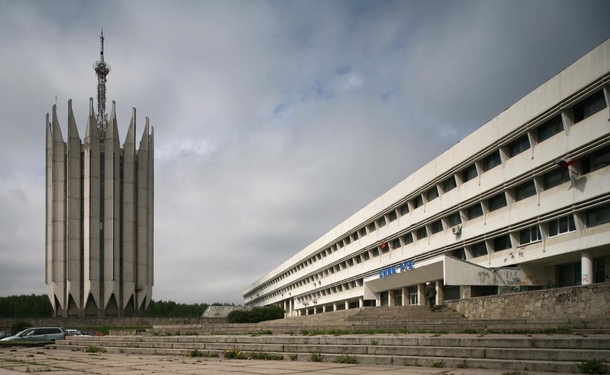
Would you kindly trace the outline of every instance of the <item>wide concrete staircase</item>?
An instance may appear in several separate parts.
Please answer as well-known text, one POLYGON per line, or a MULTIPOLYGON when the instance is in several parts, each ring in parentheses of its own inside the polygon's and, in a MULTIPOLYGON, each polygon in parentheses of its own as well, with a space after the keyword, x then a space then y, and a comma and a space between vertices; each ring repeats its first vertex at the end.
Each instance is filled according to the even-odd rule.
POLYGON ((604 362, 610 360, 610 319, 525 319, 503 320, 469 320, 453 311, 439 306, 435 313, 424 307, 372 307, 346 310, 252 324, 194 324, 155 326, 145 332, 132 332, 128 336, 75 337, 49 345, 55 349, 81 350, 94 346, 111 352, 186 356, 195 349, 206 355, 218 355, 222 357, 227 349, 276 355, 286 360, 309 361, 319 359, 325 361, 356 361, 360 363, 439 367, 501 369, 523 371, 578 372, 577 363, 591 360, 604 362))
POLYGON ((572 334, 547 335, 543 334, 516 335, 506 334, 433 334, 416 333, 393 335, 327 335, 313 336, 291 335, 261 335, 257 336, 239 335, 159 336, 129 336, 73 337, 67 340, 59 341, 49 346, 58 349, 83 351, 91 345, 114 353, 186 356, 195 349, 206 356, 215 355, 222 357, 228 348, 246 353, 273 354, 285 360, 341 362, 383 365, 417 366, 457 368, 479 368, 524 371, 538 371, 568 373, 578 372, 577 364, 587 361, 607 362, 610 358, 610 334, 585 336, 572 334))

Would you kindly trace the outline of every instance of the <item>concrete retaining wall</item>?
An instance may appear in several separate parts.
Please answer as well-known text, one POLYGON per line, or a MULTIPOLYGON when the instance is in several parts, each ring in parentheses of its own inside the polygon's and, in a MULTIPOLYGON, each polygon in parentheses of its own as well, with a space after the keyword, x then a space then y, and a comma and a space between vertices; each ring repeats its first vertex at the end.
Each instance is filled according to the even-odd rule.
POLYGON ((518 293, 489 296, 449 301, 444 301, 446 305, 470 319, 506 319, 529 318, 547 318, 551 319, 572 318, 610 318, 610 283, 600 283, 591 285, 558 288, 518 293))
POLYGON ((227 321, 222 318, 177 318, 155 317, 80 317, 66 317, 68 318, 59 317, 55 318, 51 317, 43 318, 36 317, 34 318, 0 318, 0 330, 8 329, 14 324, 20 322, 25 322, 35 326, 62 326, 67 328, 78 327, 151 327, 154 325, 170 325, 193 324, 221 324, 227 321))

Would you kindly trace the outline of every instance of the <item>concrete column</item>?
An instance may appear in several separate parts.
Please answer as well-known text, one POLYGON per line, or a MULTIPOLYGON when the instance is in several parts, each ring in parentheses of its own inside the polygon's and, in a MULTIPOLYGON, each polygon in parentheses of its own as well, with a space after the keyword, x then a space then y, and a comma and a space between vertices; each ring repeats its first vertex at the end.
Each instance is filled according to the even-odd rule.
POLYGON ((408 287, 403 287, 401 291, 402 291, 402 306, 408 306, 409 299, 408 292, 408 287))
POLYGON ((581 254, 581 281, 582 285, 588 285, 593 283, 593 275, 594 277, 593 268, 593 257, 591 251, 583 251, 581 254))
POLYGON ((364 305, 364 300, 361 296, 359 299, 359 306, 361 309, 364 305))
POLYGON ((462 285, 464 286, 460 286, 460 298, 464 299, 465 298, 471 298, 471 286, 467 285, 462 285))
POLYGON ((394 295, 394 290, 389 290, 388 293, 388 306, 395 306, 394 295))
POLYGON ((309 315, 309 310, 306 306, 305 310, 305 314, 306 316, 309 315))
POLYGON ((344 302, 345 310, 348 310, 349 308, 349 302, 347 301, 344 302))
POLYGON ((443 284, 442 280, 437 280, 435 286, 437 294, 436 295, 436 300, 435 305, 443 305, 443 299, 444 301, 443 292, 443 284))
POLYGON ((337 303, 333 303, 333 311, 337 311, 337 303))
POLYGON ((418 291, 418 306, 425 306, 427 301, 426 302, 425 295, 425 284, 419 284, 417 285, 418 291))
POLYGON ((322 312, 325 313, 326 311, 326 307, 324 304, 322 307, 322 312))

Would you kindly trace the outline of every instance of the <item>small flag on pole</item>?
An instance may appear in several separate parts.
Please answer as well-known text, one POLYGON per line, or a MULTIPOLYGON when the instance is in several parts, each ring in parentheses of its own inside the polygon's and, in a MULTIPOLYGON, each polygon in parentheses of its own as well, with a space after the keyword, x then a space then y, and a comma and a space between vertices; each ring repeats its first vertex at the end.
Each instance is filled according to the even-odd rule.
POLYGON ((577 161, 572 159, 566 158, 568 159, 561 159, 555 162, 559 165, 559 166, 566 169, 570 166, 576 162, 577 161))

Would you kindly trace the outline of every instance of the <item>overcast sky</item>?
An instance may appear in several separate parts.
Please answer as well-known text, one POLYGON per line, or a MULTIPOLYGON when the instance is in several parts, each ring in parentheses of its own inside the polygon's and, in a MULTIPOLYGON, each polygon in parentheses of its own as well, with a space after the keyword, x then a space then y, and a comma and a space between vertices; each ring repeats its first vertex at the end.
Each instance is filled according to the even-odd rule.
POLYGON ((116 100, 120 135, 124 141, 133 106, 138 110, 138 138, 147 115, 155 129, 155 282, 152 299, 185 303, 224 302, 243 304, 242 290, 303 248, 610 37, 610 0, 486 1, 15 1, 0 1, 0 296, 46 293, 44 274, 45 117, 57 99, 59 120, 66 135, 68 98, 72 100, 80 135, 84 134, 89 98, 96 95, 97 80, 91 65, 99 58, 99 33, 104 27, 106 60, 112 67, 107 86, 107 105, 116 100))

